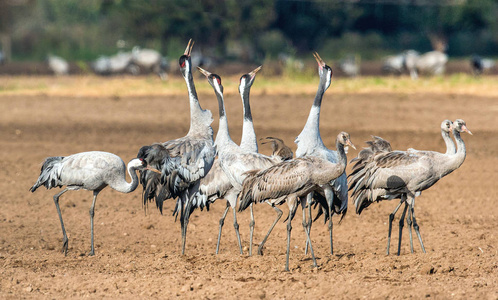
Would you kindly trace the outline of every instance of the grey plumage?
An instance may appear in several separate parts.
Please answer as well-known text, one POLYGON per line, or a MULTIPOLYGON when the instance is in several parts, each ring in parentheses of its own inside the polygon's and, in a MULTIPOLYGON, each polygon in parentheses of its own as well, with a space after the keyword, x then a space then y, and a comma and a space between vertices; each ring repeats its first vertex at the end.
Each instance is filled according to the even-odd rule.
POLYGON ((239 93, 240 93, 243 105, 243 125, 240 146, 242 150, 250 152, 258 152, 258 146, 252 116, 250 102, 250 91, 256 77, 256 73, 261 70, 262 66, 260 66, 248 73, 241 76, 239 82, 239 93))
MULTIPOLYGON (((201 179, 199 191, 194 198, 194 205, 201 208, 205 207, 209 208, 209 205, 218 199, 223 198, 232 186, 229 179, 224 172, 221 167, 220 161, 217 156, 214 162, 213 166, 209 173, 203 178, 201 179)), ((261 66, 254 70, 241 76, 239 86, 239 93, 240 93, 243 105, 243 127, 240 147, 243 151, 252 152, 257 152, 258 148, 250 106, 249 96, 251 88, 256 76, 256 74, 261 68, 261 66)), ((210 73, 201 68, 200 67, 201 72, 205 73, 209 80, 210 73)), ((219 130, 224 130, 220 125, 219 130)), ((220 117, 220 122, 224 122, 223 121, 220 117)))
MULTIPOLYGON (((304 218, 306 196, 310 193, 319 189, 344 173, 347 161, 344 145, 349 145, 354 147, 350 140, 349 134, 342 132, 338 135, 336 142, 339 156, 337 164, 329 161, 329 160, 314 156, 306 156, 282 162, 266 169, 259 171, 255 170, 247 172, 248 175, 244 181, 242 190, 240 194, 240 202, 239 211, 246 209, 251 203, 268 202, 273 206, 287 202, 289 207, 288 228, 288 240, 286 270, 289 270, 288 264, 291 223, 297 208, 299 204, 302 204, 304 218)), ((310 241, 308 237, 315 267, 316 263, 310 241)), ((262 244, 264 244, 274 225, 272 225, 262 244)), ((310 234, 305 226, 306 235, 310 234)))
POLYGON ((419 73, 431 75, 441 75, 444 73, 446 64, 448 60, 448 55, 440 51, 431 51, 426 53, 425 53, 416 58, 415 63, 416 72, 412 74, 412 79, 416 79, 419 73))
POLYGON ((265 140, 260 144, 270 144, 272 149, 272 156, 279 157, 284 161, 289 160, 293 158, 293 153, 291 149, 286 145, 282 139, 274 137, 266 137, 265 140))
POLYGON ((94 241, 93 225, 94 209, 97 196, 101 190, 108 186, 120 192, 127 193, 134 191, 138 185, 138 178, 135 171, 147 169, 146 164, 142 159, 134 159, 130 161, 127 168, 129 174, 132 179, 131 183, 126 182, 126 167, 123 161, 117 156, 112 153, 93 151, 91 152, 84 152, 64 157, 60 156, 46 158, 42 166, 40 175, 37 181, 30 189, 31 192, 35 192, 39 186, 44 186, 48 189, 66 186, 66 188, 54 196, 54 200, 58 213, 63 233, 63 246, 62 251, 67 255, 68 247, 68 239, 65 230, 59 205, 59 197, 69 190, 75 190, 84 189, 92 191, 94 196, 90 211, 91 227, 91 250, 89 255, 94 255, 94 241))
MULTIPOLYGON (((261 154, 242 149, 231 139, 229 131, 223 96, 223 88, 220 77, 216 74, 213 74, 199 67, 197 68, 207 77, 208 81, 212 86, 218 99, 220 120, 219 127, 215 143, 218 150, 218 159, 221 170, 228 179, 230 186, 226 185, 226 181, 220 182, 212 182, 210 184, 228 188, 224 193, 224 197, 228 203, 221 219, 216 253, 218 253, 221 236, 221 231, 228 209, 232 208, 234 220, 234 226, 237 236, 240 251, 242 254, 242 249, 235 208, 237 203, 237 197, 242 187, 242 183, 245 177, 245 172, 250 170, 266 168, 280 161, 280 159, 274 159, 261 154)), ((253 215, 251 215, 251 238, 254 225, 253 215)), ((252 239, 250 243, 249 253, 252 254, 252 239)), ((247 115, 247 109, 244 117, 252 119, 251 115, 247 115)), ((220 175, 217 178, 225 180, 224 176, 220 175)))
POLYGON ((143 49, 137 46, 132 48, 132 53, 131 59, 133 63, 144 70, 151 71, 157 74, 163 80, 167 78, 166 68, 168 64, 158 51, 151 49, 143 49))
MULTIPOLYGON (((333 73, 331 68, 321 59, 319 55, 315 51, 314 55, 318 65, 320 80, 316 95, 306 123, 303 129, 294 142, 297 144, 296 157, 311 156, 316 156, 327 160, 334 163, 338 162, 338 152, 330 150, 325 146, 320 135, 319 125, 321 105, 324 93, 327 90, 331 83, 333 73)), ((325 215, 329 218, 329 227, 331 254, 333 254, 333 243, 332 236, 333 226, 331 218, 334 212, 340 214, 346 214, 348 202, 347 181, 345 171, 341 176, 327 184, 322 186, 321 194, 325 197, 326 201, 320 202, 326 205, 325 209, 329 212, 325 215)), ((311 220, 306 224, 308 232, 311 228, 311 220)), ((308 203, 311 204, 311 194, 308 198, 308 203)))
MULTIPOLYGON (((411 229, 412 223, 424 252, 425 251, 414 214, 415 197, 435 184, 438 180, 454 171, 464 162, 466 154, 465 144, 460 136, 461 131, 470 133, 463 120, 458 119, 453 124, 452 128, 458 147, 455 153, 451 148, 451 144, 447 144, 447 153, 442 153, 431 151, 418 151, 412 149, 408 151, 392 151, 387 148, 377 148, 374 141, 367 150, 362 150, 362 156, 355 159, 356 163, 353 167, 353 171, 349 176, 349 184, 356 210, 359 214, 372 203, 383 200, 400 199, 401 201, 389 218, 389 229, 387 254, 389 252, 389 244, 393 218, 402 203, 406 204, 400 222, 399 242, 401 242, 401 235, 405 215, 408 208, 408 223, 410 227, 410 246, 413 253, 413 247, 411 235, 411 229)), ((399 256, 401 244, 398 244, 398 254, 399 256)), ((444 120, 441 129, 445 130, 444 120)))
POLYGON ((139 151, 137 157, 145 159, 151 166, 161 171, 161 175, 146 171, 141 173, 141 181, 143 188, 143 200, 145 204, 150 200, 155 200, 157 206, 162 213, 163 202, 167 199, 178 197, 174 214, 180 213, 182 240, 182 255, 185 251, 186 234, 190 214, 193 210, 192 201, 199 188, 200 180, 207 175, 213 164, 216 153, 213 139, 212 120, 212 113, 208 110, 204 110, 200 105, 193 80, 191 59, 190 55, 194 43, 190 40, 184 53, 179 60, 180 69, 188 88, 190 107, 190 129, 186 136, 163 143, 142 147, 139 151))
POLYGON ((56 75, 58 76, 63 75, 67 75, 69 72, 69 65, 66 60, 61 57, 49 54, 48 56, 47 54, 47 61, 49 69, 56 75))
POLYGON ((476 54, 471 57, 470 62, 472 70, 472 72, 475 76, 479 76, 485 72, 493 68, 496 64, 493 60, 488 58, 484 58, 476 54))

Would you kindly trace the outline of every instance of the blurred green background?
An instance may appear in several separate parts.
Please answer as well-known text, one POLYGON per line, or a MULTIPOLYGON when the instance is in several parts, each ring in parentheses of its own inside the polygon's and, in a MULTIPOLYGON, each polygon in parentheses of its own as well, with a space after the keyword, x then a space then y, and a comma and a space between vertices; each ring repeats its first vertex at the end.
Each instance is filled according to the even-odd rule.
POLYGON ((324 58, 336 59, 349 53, 359 54, 363 60, 373 60, 407 49, 413 49, 422 52, 434 49, 443 50, 451 57, 467 57, 474 53, 487 56, 498 56, 498 0, 398 0, 345 0, 341 1, 315 0, 304 1, 298 0, 147 0, 0 0, 0 49, 14 61, 42 61, 49 52, 71 61, 87 61, 122 50, 129 50, 136 45, 157 50, 167 57, 176 59, 183 51, 189 38, 196 40, 196 46, 203 54, 229 61, 260 62, 275 59, 282 54, 297 57, 309 56, 310 51, 319 51, 324 58))

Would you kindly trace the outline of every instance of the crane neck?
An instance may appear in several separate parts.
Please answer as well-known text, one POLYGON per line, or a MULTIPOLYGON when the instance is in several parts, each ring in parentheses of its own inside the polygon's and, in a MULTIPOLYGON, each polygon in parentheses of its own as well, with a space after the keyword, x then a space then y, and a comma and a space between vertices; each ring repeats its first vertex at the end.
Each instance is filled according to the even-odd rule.
POLYGON ((118 179, 117 178, 117 182, 110 183, 109 186, 118 192, 127 193, 133 192, 138 186, 139 182, 138 177, 136 173, 136 167, 128 165, 127 170, 132 180, 129 184, 126 180, 126 177, 123 172, 124 176, 118 179))
POLYGON ((345 170, 347 163, 347 156, 345 150, 344 144, 343 144, 338 140, 336 140, 336 147, 338 155, 338 162, 340 165, 342 170, 341 174, 345 170))
POLYGON ((242 135, 240 145, 242 149, 252 152, 258 152, 258 148, 257 139, 254 128, 249 98, 250 91, 250 87, 241 89, 241 97, 243 105, 243 122, 242 135))
POLYGON ((212 121, 213 121, 211 112, 208 110, 204 110, 200 105, 196 91, 191 71, 187 71, 184 77, 186 82, 189 96, 190 110, 190 127, 189 131, 187 135, 211 139, 212 140, 213 135, 213 131, 211 125, 212 121))
POLYGON ((460 132, 455 129, 453 131, 454 138, 455 137, 457 148, 456 155, 461 157, 461 162, 462 164, 466 156, 466 146, 462 138, 461 137, 460 132))
POLYGON ((455 138, 457 146, 457 150, 456 153, 448 155, 442 164, 441 172, 440 177, 442 177, 452 172, 460 167, 463 163, 466 157, 466 149, 465 144, 463 140, 460 135, 460 132, 454 129, 453 134, 455 138))
POLYGON ((192 73, 191 71, 187 71, 185 77, 184 76, 185 79, 188 91, 190 108, 190 115, 191 119, 190 121, 191 129, 197 120, 196 115, 200 114, 201 111, 203 111, 200 105, 197 94, 193 78, 192 73))
POLYGON ((441 130, 441 134, 445 143, 446 147, 446 151, 445 154, 447 155, 456 153, 456 148, 455 144, 451 138, 449 132, 445 131, 446 130, 441 130))
POLYGON ((305 154, 305 152, 309 150, 308 147, 325 147, 320 135, 319 125, 321 105, 323 97, 326 87, 324 80, 320 80, 316 95, 312 106, 306 123, 303 129, 295 141, 298 146, 296 152, 296 156, 299 157, 305 154))
POLYGON ((224 142, 232 141, 229 133, 228 122, 225 109, 224 100, 223 94, 220 94, 215 88, 215 93, 218 101, 219 115, 219 125, 217 134, 216 138, 216 142, 217 146, 219 146, 224 142))

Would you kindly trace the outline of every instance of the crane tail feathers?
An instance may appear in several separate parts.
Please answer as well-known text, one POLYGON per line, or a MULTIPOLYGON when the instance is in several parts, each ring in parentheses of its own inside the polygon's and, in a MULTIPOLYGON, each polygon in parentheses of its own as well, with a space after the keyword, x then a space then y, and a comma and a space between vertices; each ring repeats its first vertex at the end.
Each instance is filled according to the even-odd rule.
POLYGON ((59 175, 60 171, 61 163, 64 157, 58 156, 60 157, 50 157, 46 158, 41 168, 41 171, 38 179, 36 183, 31 187, 29 191, 35 192, 37 188, 43 185, 48 189, 62 185, 59 179, 59 175))

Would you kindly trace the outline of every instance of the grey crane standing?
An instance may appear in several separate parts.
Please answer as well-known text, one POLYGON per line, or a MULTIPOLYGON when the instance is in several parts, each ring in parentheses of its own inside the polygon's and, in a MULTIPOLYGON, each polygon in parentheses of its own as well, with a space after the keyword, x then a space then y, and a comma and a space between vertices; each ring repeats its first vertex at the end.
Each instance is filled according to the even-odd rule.
MULTIPOLYGON (((325 92, 331 84, 333 71, 320 57, 315 51, 314 56, 318 64, 320 80, 317 92, 306 123, 302 131, 295 140, 297 146, 296 157, 313 156, 320 157, 334 163, 338 163, 338 152, 330 150, 325 146, 320 135, 319 124, 322 99, 325 92)), ((333 239, 332 234, 333 230, 332 217, 333 213, 341 214, 345 214, 347 210, 348 198, 347 178, 345 172, 341 176, 322 186, 320 192, 324 194, 328 211, 329 223, 330 244, 331 254, 333 254, 333 239)), ((303 226, 307 227, 308 233, 311 229, 311 218, 307 223, 303 221, 303 226)), ((310 206, 312 194, 308 195, 308 203, 310 206)))
POLYGON ((143 49, 138 46, 134 46, 132 50, 132 59, 133 63, 142 68, 146 70, 151 71, 155 73, 164 81, 167 77, 166 70, 164 69, 165 65, 163 63, 163 58, 161 54, 157 51, 152 49, 143 49))
MULTIPOLYGON (((242 183, 246 176, 247 171, 258 169, 265 169, 283 160, 279 157, 269 157, 258 153, 245 151, 232 140, 229 133, 223 98, 223 89, 221 84, 221 80, 219 76, 199 68, 208 79, 213 87, 218 99, 220 112, 220 129, 216 138, 216 143, 218 150, 218 156, 221 168, 228 178, 232 186, 229 191, 225 194, 225 198, 230 204, 233 210, 234 218, 234 227, 238 233, 238 224, 236 224, 236 212, 235 208, 238 196, 242 188, 242 183)), ((251 210, 250 234, 249 255, 252 255, 252 239, 255 222, 253 214, 251 210)), ((225 218, 228 207, 226 207, 222 220, 225 218)), ((220 227, 223 223, 220 219, 220 227)))
MULTIPOLYGON (((255 79, 257 73, 261 68, 261 66, 254 70, 241 76, 239 86, 239 90, 242 99, 244 119, 240 150, 229 137, 227 121, 224 107, 223 94, 223 88, 220 77, 201 68, 198 69, 207 77, 208 81, 213 87, 219 103, 220 113, 220 124, 215 142, 218 148, 218 153, 222 152, 229 148, 249 152, 257 152, 257 142, 252 117, 249 100, 250 89, 255 79)), ((211 170, 201 181, 199 190, 195 197, 194 204, 198 207, 208 206, 218 199, 224 198, 227 193, 233 187, 228 177, 223 170, 218 156, 215 161, 211 170)), ((236 201, 227 201, 227 205, 220 221, 219 231, 216 249, 216 254, 218 254, 220 245, 222 228, 229 208, 232 207, 234 214, 234 226, 237 236, 240 253, 242 254, 242 247, 235 214, 235 209, 236 201)))
MULTIPOLYGON (((243 187, 240 196, 240 202, 239 211, 244 211, 251 203, 268 202, 273 206, 287 202, 289 209, 289 213, 287 227, 287 242, 286 265, 285 270, 289 272, 289 261, 291 230, 292 230, 291 222, 299 204, 302 204, 303 212, 303 220, 305 217, 305 206, 306 196, 315 190, 320 189, 323 185, 327 185, 333 180, 340 176, 344 173, 347 163, 347 157, 344 149, 344 145, 355 146, 351 143, 349 133, 341 132, 337 137, 336 142, 338 157, 337 163, 330 162, 329 160, 314 156, 306 156, 282 162, 264 170, 259 170, 249 171, 247 176, 243 183, 243 187)), ((304 228, 310 248, 314 266, 317 266, 307 228, 304 228)), ((273 223, 265 239, 270 234, 273 228, 273 223)))
POLYGON ((411 230, 412 224, 425 254, 425 250, 414 213, 415 198, 423 191, 434 185, 438 180, 459 168, 464 161, 466 156, 465 144, 460 135, 463 132, 472 133, 467 129, 465 121, 459 119, 454 122, 452 127, 457 146, 457 151, 452 153, 451 149, 444 154, 431 151, 390 151, 390 148, 374 149, 372 146, 357 158, 357 162, 353 167, 353 171, 349 176, 349 183, 358 215, 373 202, 384 200, 401 199, 395 210, 389 216, 389 224, 387 254, 389 253, 392 224, 395 214, 404 202, 405 206, 399 222, 398 256, 400 254, 402 234, 405 216, 408 209, 408 220, 411 253, 413 253, 413 246, 411 230))
POLYGON ((415 73, 412 74, 412 79, 417 79, 419 73, 423 73, 431 75, 441 75, 444 73, 446 64, 448 60, 448 55, 440 51, 431 51, 426 53, 425 53, 416 58, 415 63, 415 73))
POLYGON ((474 76, 478 76, 482 75, 485 71, 492 69, 495 65, 495 63, 492 59, 486 58, 482 58, 481 56, 474 54, 471 58, 470 62, 472 70, 472 72, 474 76))
POLYGON ((68 247, 68 241, 59 205, 59 199, 61 195, 70 190, 76 190, 83 189, 93 191, 93 201, 90 210, 91 232, 91 247, 90 256, 94 256, 94 210, 97 196, 105 187, 109 186, 113 189, 123 193, 129 193, 135 190, 139 183, 136 170, 143 170, 148 168, 145 161, 141 159, 134 159, 129 162, 127 169, 132 180, 129 184, 126 180, 126 166, 121 158, 111 153, 105 152, 94 151, 90 152, 84 152, 64 157, 50 157, 46 158, 42 166, 40 175, 37 181, 30 189, 31 192, 35 192, 37 188, 43 185, 48 189, 65 186, 67 187, 53 197, 59 217, 62 229, 63 237, 62 251, 67 255, 68 247))
POLYGON ((66 75, 69 73, 69 65, 67 61, 61 57, 49 54, 48 56, 47 54, 47 63, 50 70, 57 76, 66 75))
POLYGON ((161 175, 148 171, 141 172, 141 182, 143 186, 143 200, 145 206, 148 200, 154 199, 158 208, 162 212, 163 203, 166 199, 178 197, 174 214, 180 213, 180 217, 182 240, 182 255, 185 251, 186 237, 189 218, 192 208, 192 198, 198 190, 201 178, 207 175, 213 164, 216 152, 213 139, 213 131, 211 125, 213 120, 211 111, 202 109, 199 102, 193 80, 190 54, 193 46, 192 40, 190 40, 184 53, 179 60, 180 70, 187 84, 190 106, 190 129, 186 136, 173 140, 142 147, 136 157, 145 159, 150 166, 161 171, 161 175))

